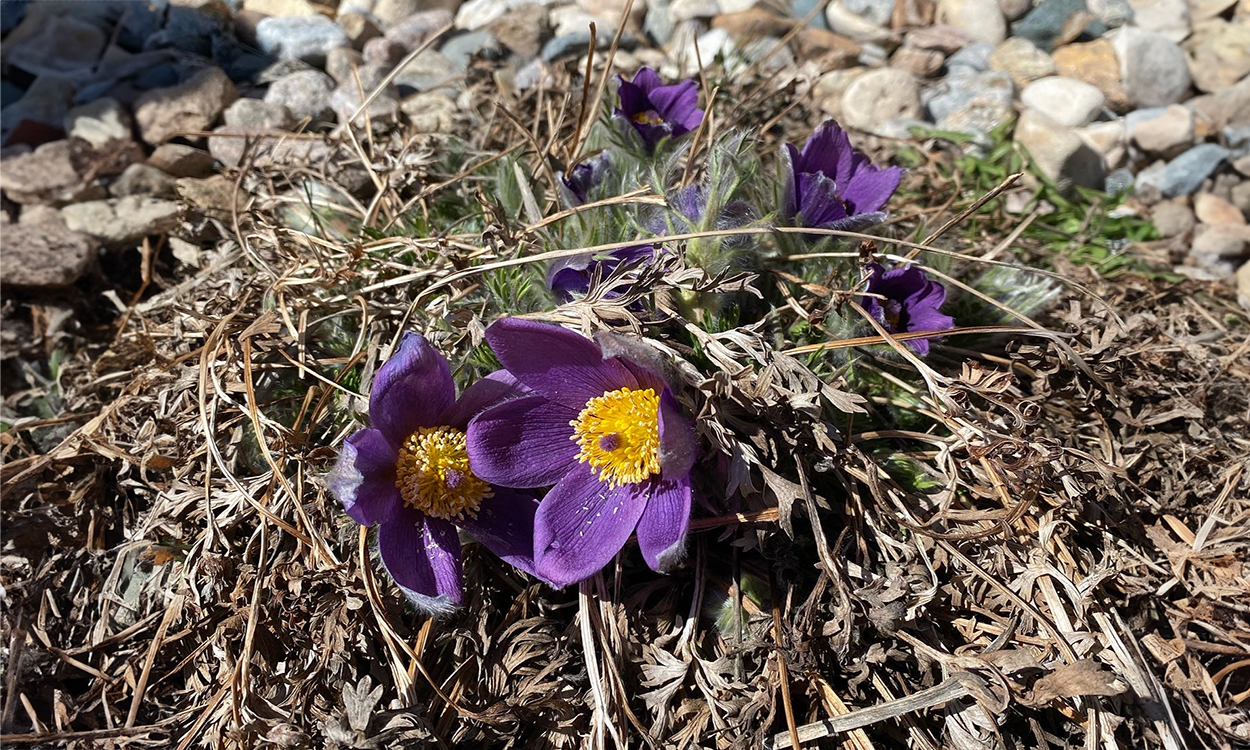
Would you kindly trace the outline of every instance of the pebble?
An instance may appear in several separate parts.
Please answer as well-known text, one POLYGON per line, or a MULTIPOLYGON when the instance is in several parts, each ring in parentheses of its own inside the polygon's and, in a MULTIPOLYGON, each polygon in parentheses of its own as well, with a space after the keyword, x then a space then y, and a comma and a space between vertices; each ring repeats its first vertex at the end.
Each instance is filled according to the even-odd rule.
MULTIPOLYGON (((527 5, 515 9, 493 22, 487 27, 501 43, 519 57, 532 60, 538 56, 550 30, 549 14, 547 9, 540 5, 527 5)), ((661 15, 655 3, 652 3, 646 17, 646 32, 662 46, 669 38, 661 38, 652 24, 652 18, 661 15)), ((672 23, 666 21, 669 37, 672 32, 672 23)))
POLYGON ((404 99, 400 104, 400 108, 407 117, 413 129, 419 133, 449 132, 454 125, 457 108, 451 98, 441 93, 418 93, 404 99))
POLYGON ((989 64, 992 69, 1007 72, 1017 86, 1022 88, 1032 81, 1055 75, 1057 68, 1051 56, 1026 39, 1019 37, 1011 37, 998 46, 990 56, 989 64))
POLYGON ((865 68, 848 68, 828 72, 823 75, 812 85, 811 94, 813 100, 821 111, 838 121, 843 121, 842 101, 847 88, 857 79, 867 72, 865 68))
POLYGON ((39 146, 35 150, 4 158, 0 163, 0 188, 9 199, 19 204, 60 203, 89 198, 102 192, 102 188, 84 183, 73 167, 69 140, 59 140, 39 146))
POLYGON ((1032 4, 1031 0, 998 0, 1000 9, 1005 18, 1009 22, 1013 22, 1021 18, 1032 8, 1032 4))
POLYGON ((308 120, 313 123, 333 121, 333 111, 328 100, 335 86, 334 79, 318 70, 303 70, 288 74, 273 82, 264 96, 264 102, 285 107, 297 121, 308 120))
POLYGON ((104 97, 68 110, 65 118, 64 129, 69 136, 83 139, 98 148, 114 140, 132 141, 132 124, 130 116, 123 105, 114 98, 104 97))
POLYGON ((887 124, 896 119, 917 119, 921 113, 919 85, 914 76, 904 71, 891 68, 870 71, 860 76, 847 87, 842 98, 841 107, 846 125, 862 131, 876 133, 885 131, 887 124))
POLYGON ((1199 144, 1166 164, 1150 168, 1140 173, 1137 180, 1138 190, 1145 188, 1157 189, 1164 198, 1190 194, 1197 190, 1205 179, 1230 155, 1228 150, 1216 144, 1199 144))
POLYGON ((1218 92, 1235 84, 1250 73, 1250 22, 1230 23, 1220 18, 1214 18, 1195 25, 1192 35, 1181 45, 1186 52, 1194 84, 1199 90, 1209 93, 1218 92))
POLYGON ((341 47, 330 50, 327 54, 325 69, 327 74, 338 84, 354 82, 353 70, 364 64, 363 54, 355 49, 347 47, 341 47))
POLYGON ((712 28, 723 28, 736 38, 744 37, 781 36, 790 31, 794 24, 792 20, 777 15, 762 8, 757 7, 741 12, 717 15, 711 22, 712 28))
POLYGON ((175 177, 201 177, 212 173, 213 157, 207 151, 182 144, 166 143, 156 148, 147 160, 147 164, 175 177))
POLYGON ((82 233, 70 231, 59 220, 6 225, 4 233, 4 252, 0 254, 0 276, 6 289, 30 292, 44 292, 61 290, 71 286, 86 273, 96 258, 97 244, 92 238, 82 233))
POLYGON ((1020 100, 1023 105, 1046 115, 1057 123, 1069 127, 1080 127, 1093 121, 1102 110, 1105 98, 1101 91, 1093 85, 1075 79, 1053 76, 1033 81, 1021 91, 1020 100))
POLYGON ((1107 39, 1100 39, 1087 43, 1072 44, 1060 48, 1052 54, 1059 76, 1081 80, 1098 88, 1103 93, 1108 107, 1117 112, 1125 112, 1131 108, 1121 80, 1119 62, 1113 45, 1107 39))
POLYGON ((92 201, 67 205, 61 211, 69 230, 92 236, 107 244, 120 245, 134 243, 149 235, 167 233, 178 226, 179 207, 177 202, 144 196, 128 196, 120 198, 92 201))
POLYGON ((1043 0, 1012 26, 1012 34, 1032 41, 1041 49, 1049 51, 1071 41, 1089 26, 1094 17, 1087 9, 1085 0, 1043 0))
POLYGON ((712 29, 700 35, 694 42, 685 45, 672 56, 679 66, 682 76, 695 76, 699 71, 699 64, 701 60, 705 66, 720 56, 727 60, 736 48, 730 33, 723 29, 712 29))
MULTIPOLYGON (((359 109, 363 100, 359 89, 353 84, 344 84, 335 89, 329 97, 329 105, 337 115, 340 123, 347 123, 359 109)), ((370 123, 376 123, 397 118, 399 110, 399 102, 392 94, 384 92, 375 97, 369 104, 366 110, 353 120, 351 124, 364 125, 367 112, 370 123)), ((365 97, 371 92, 365 91, 365 97)))
POLYGON ((280 60, 302 60, 314 65, 323 65, 329 50, 338 47, 350 46, 351 42, 346 33, 330 19, 320 15, 295 17, 271 17, 263 19, 256 26, 257 45, 262 52, 280 60))
POLYGON ((1151 219, 1156 229, 1162 237, 1169 238, 1184 235, 1193 229, 1196 223, 1195 215, 1184 199, 1174 199, 1159 202, 1151 210, 1151 219))
POLYGON ((242 9, 267 16, 283 17, 290 16, 308 16, 317 14, 317 9, 307 0, 243 0, 242 9))
POLYGON ((1194 0, 1189 3, 1191 21, 1196 24, 1222 15, 1230 8, 1237 5, 1237 0, 1194 0))
POLYGON ((455 17, 455 26, 460 29, 475 30, 487 25, 511 11, 530 5, 551 5, 554 0, 468 0, 459 7, 455 17))
POLYGON ((1127 157, 1127 130, 1122 119, 1106 122, 1097 122, 1078 129, 1077 133, 1102 155, 1108 169, 1117 169, 1123 165, 1127 157))
POLYGON ((1235 274, 1235 281, 1238 294, 1238 300, 1240 305, 1250 312, 1250 261, 1242 264, 1235 274))
POLYGON ((136 195, 149 195, 162 198, 174 198, 174 186, 175 178, 155 167, 140 162, 127 167, 114 181, 109 187, 109 195, 113 197, 122 197, 136 195))
POLYGON ((333 148, 320 139, 293 138, 281 131, 266 131, 255 128, 235 126, 224 126, 216 129, 208 141, 209 152, 226 167, 237 167, 242 161, 246 148, 252 148, 254 164, 261 166, 294 164, 305 166, 323 161, 332 154, 333 148))
POLYGON ((420 91, 426 91, 457 84, 463 73, 436 50, 426 50, 418 55, 400 71, 393 81, 396 86, 406 87, 420 91))
POLYGON ((1088 144, 1073 130, 1058 123, 1041 113, 1026 109, 1020 116, 1016 126, 1015 140, 1027 149, 1035 165, 1064 192, 1074 185, 1101 190, 1105 186, 1106 167, 1101 155, 1088 144))
POLYGON ((811 15, 811 19, 808 23, 809 26, 820 29, 826 30, 830 30, 824 14, 817 10, 821 4, 821 0, 791 0, 789 7, 790 15, 793 19, 801 20, 811 15))
POLYGON ((1117 195, 1128 192, 1133 186, 1134 182, 1134 175, 1132 171, 1126 168, 1119 168, 1109 173, 1106 178, 1103 191, 1110 195, 1117 195))
POLYGON ((226 126, 239 126, 263 129, 288 129, 294 126, 297 120, 285 106, 252 98, 240 98, 223 112, 223 120, 226 126))
POLYGON ((1250 127, 1250 77, 1237 84, 1212 95, 1196 97, 1185 104, 1194 109, 1199 117, 1217 131, 1223 131, 1229 128, 1239 128, 1250 127))
POLYGON ((237 97, 235 86, 220 68, 205 68, 180 85, 148 91, 136 99, 134 107, 136 122, 143 140, 150 144, 159 144, 185 131, 201 131, 209 129, 223 112, 237 97))
POLYGON ((997 70, 956 76, 948 76, 946 80, 927 90, 924 97, 924 102, 930 118, 935 122, 941 122, 957 111, 973 105, 975 101, 991 93, 999 103, 1011 108, 1013 97, 1013 85, 1008 75, 997 70))
POLYGON ((72 103, 75 93, 75 87, 70 81, 55 75, 44 75, 36 78, 19 100, 4 107, 0 117, 5 130, 10 130, 17 124, 23 121, 30 121, 61 128, 72 103))
POLYGON ((855 66, 865 46, 851 39, 833 32, 814 28, 804 28, 793 38, 794 49, 802 58, 817 61, 822 70, 834 70, 855 66))
POLYGON ((890 59, 890 66, 904 70, 921 77, 929 77, 937 74, 941 69, 945 59, 940 51, 920 49, 913 47, 904 46, 897 49, 890 59))
POLYGON ((878 26, 885 27, 889 25, 895 5, 894 0, 840 0, 848 11, 878 26))
POLYGON ((475 56, 490 60, 494 60, 501 56, 502 50, 499 41, 494 34, 487 30, 480 30, 460 35, 448 41, 440 48, 440 52, 454 65, 462 70, 466 70, 475 56))
POLYGON ((396 24, 421 11, 437 9, 447 10, 454 13, 460 3, 450 0, 377 0, 372 6, 372 15, 381 22, 384 28, 396 24))
POLYGON ((1132 141, 1145 152, 1166 158, 1173 158, 1193 145, 1195 134, 1195 120, 1193 112, 1186 107, 1179 105, 1171 105, 1165 108, 1140 111, 1131 114, 1126 120, 1129 125, 1132 141))
MULTIPOLYGON (((364 13, 351 12, 339 15, 336 19, 336 24, 341 28, 348 39, 351 48, 358 50, 370 40, 381 36, 383 32, 370 16, 364 13)), ((327 51, 327 58, 331 52, 327 51)))
MULTIPOLYGON (((962 31, 952 26, 940 24, 908 31, 904 38, 904 45, 920 49, 937 51, 946 56, 953 55, 966 48, 972 40, 962 31)), ((984 45, 979 41, 976 45, 984 45)))
POLYGON ((1108 28, 1117 28, 1133 21, 1134 11, 1128 0, 1085 0, 1088 10, 1101 22, 1108 28))
POLYGON ((1135 107, 1162 106, 1180 101, 1189 91, 1191 80, 1184 53, 1178 45, 1162 35, 1132 27, 1121 27, 1109 35, 1120 65, 1120 75, 1128 102, 1135 107))
POLYGON ((1007 24, 997 0, 938 0, 938 16, 942 21, 959 29, 971 39, 986 42, 992 45, 999 45, 1007 37, 1007 24))
POLYGON ((1141 29, 1157 33, 1174 42, 1181 43, 1191 32, 1190 24, 1189 6, 1186 0, 1128 0, 1134 14, 1133 25, 1141 29))
POLYGON ((439 31, 453 23, 453 17, 451 12, 445 9, 435 9, 417 13, 403 20, 386 31, 385 38, 398 43, 408 52, 423 46, 437 35, 439 31))
POLYGON ((52 13, 29 14, 21 24, 6 37, 4 44, 5 65, 18 68, 32 75, 56 75, 67 76, 90 74, 91 67, 97 62, 107 43, 107 37, 101 28, 71 15, 56 15, 52 13))
POLYGON ((1205 224, 1215 225, 1219 224, 1238 225, 1246 225, 1247 221, 1241 210, 1230 202, 1214 194, 1205 192, 1196 194, 1194 201, 1194 211, 1198 219, 1205 224))
POLYGON ((839 2, 831 2, 826 8, 825 14, 828 27, 834 32, 861 42, 868 42, 885 41, 891 39, 892 35, 890 31, 874 24, 853 13, 839 2))
POLYGON ((954 75, 984 72, 990 70, 989 59, 993 52, 995 46, 986 42, 976 41, 969 44, 950 56, 946 62, 947 68, 950 75, 954 75))
POLYGON ((717 15, 721 12, 719 0, 671 0, 669 7, 669 14, 674 23, 693 19, 710 18, 717 15))
POLYGON ((1200 224, 1195 230, 1190 252, 1186 259, 1190 265, 1213 271, 1219 276, 1227 277, 1232 274, 1246 250, 1247 236, 1244 225, 1217 225, 1211 226, 1200 224))

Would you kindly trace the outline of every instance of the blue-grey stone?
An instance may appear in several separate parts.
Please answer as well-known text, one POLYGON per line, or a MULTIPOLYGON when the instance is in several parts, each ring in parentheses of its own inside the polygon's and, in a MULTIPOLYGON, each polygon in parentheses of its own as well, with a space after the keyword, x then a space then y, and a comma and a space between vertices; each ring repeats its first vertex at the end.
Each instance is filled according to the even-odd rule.
MULTIPOLYGON (((584 54, 589 50, 590 40, 589 30, 572 33, 550 39, 543 47, 540 58, 548 63, 567 55, 584 54)), ((606 35, 598 35, 595 47, 599 50, 607 49, 610 45, 612 39, 606 35)), ((629 49, 636 46, 636 39, 628 35, 623 35, 620 42, 620 48, 629 49)))
POLYGON ((134 2, 128 4, 116 27, 117 38, 116 43, 123 48, 133 52, 143 51, 149 38, 161 30, 163 23, 163 14, 148 3, 134 2))
POLYGON ((223 21, 215 15, 203 13, 192 8, 178 7, 170 7, 163 28, 145 41, 144 48, 148 50, 166 47, 171 47, 186 52, 210 58, 212 51, 212 37, 222 33, 223 21))
POLYGON ((1165 198, 1191 194, 1199 188, 1204 180, 1230 155, 1230 150, 1215 144, 1202 144, 1192 148, 1161 167, 1147 170, 1137 176, 1137 186, 1139 191, 1145 188, 1156 188, 1165 198))
POLYGON ((1237 149, 1241 149, 1244 147, 1250 147, 1250 124, 1237 127, 1233 126, 1224 127, 1223 132, 1224 137, 1230 148, 1237 149))
MULTIPOLYGON (((1046 52, 1053 50, 1056 41, 1063 31, 1068 20, 1074 13, 1088 11, 1085 0, 1044 0, 1011 27, 1011 35, 1024 37, 1046 52)), ((1097 20, 1093 20, 1085 27, 1085 32, 1093 36, 1100 36, 1108 30, 1106 25, 1097 20)))
POLYGON ((968 44, 948 58, 946 62, 948 73, 953 76, 963 74, 980 73, 990 69, 989 58, 995 47, 988 42, 978 41, 968 44))
POLYGON ((350 41, 345 32, 331 20, 323 15, 302 17, 271 17, 262 19, 256 26, 257 46, 264 52, 280 60, 299 59, 314 65, 322 65, 329 50, 338 47, 350 46, 350 41))
MULTIPOLYGON (((792 0, 790 7, 790 13, 792 17, 800 20, 807 17, 814 9, 823 5, 822 0, 792 0)), ((825 30, 830 30, 825 13, 817 11, 808 23, 808 26, 825 30)))
POLYGON ((136 87, 145 90, 168 87, 176 85, 181 81, 174 63, 164 63, 155 66, 136 77, 134 82, 136 87))
POLYGON ((669 11, 670 3, 666 0, 655 0, 648 4, 648 9, 644 20, 643 31, 648 36, 660 47, 666 47, 672 39, 675 32, 675 24, 669 11))
POLYGON ((467 69, 474 55, 479 55, 487 59, 497 59, 502 53, 500 43, 494 34, 486 30, 480 30, 459 35, 446 42, 439 50, 453 65, 462 70, 467 69))
POLYGON ((18 25, 25 16, 26 8, 28 3, 27 0, 7 0, 4 2, 0 3, 0 34, 6 34, 18 25))
POLYGON ((990 107, 997 111, 1005 108, 1009 113, 1012 103, 1013 85, 1008 74, 1000 70, 982 73, 972 73, 959 76, 950 76, 929 91, 926 107, 932 120, 938 124, 955 113, 971 106, 990 107))
POLYGON ((1134 183, 1134 176, 1131 170, 1124 168, 1120 168, 1107 175, 1104 187, 1104 192, 1114 195, 1132 187, 1134 183))
POLYGON ((1157 118, 1166 112, 1166 107, 1150 107, 1136 110, 1125 115, 1124 121, 1127 137, 1131 138, 1134 127, 1140 123, 1157 118))

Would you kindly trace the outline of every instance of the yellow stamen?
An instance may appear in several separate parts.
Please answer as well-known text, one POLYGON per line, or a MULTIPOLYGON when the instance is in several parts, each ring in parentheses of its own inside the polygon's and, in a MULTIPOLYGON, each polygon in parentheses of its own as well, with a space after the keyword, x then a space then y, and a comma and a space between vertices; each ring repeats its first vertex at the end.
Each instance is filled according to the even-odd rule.
POLYGON ((469 468, 465 432, 449 427, 420 428, 408 437, 399 451, 396 485, 405 504, 435 518, 446 520, 459 520, 465 515, 475 519, 481 502, 493 494, 488 484, 474 475, 469 468))
POLYGON ((632 120, 637 123, 655 125, 663 123, 663 117, 653 110, 639 112, 632 116, 632 120))
POLYGON ((575 429, 571 439, 580 446, 579 461, 585 463, 612 487, 642 481, 660 472, 658 411, 659 398, 653 389, 637 390, 621 388, 590 399, 577 418, 569 424, 575 429))

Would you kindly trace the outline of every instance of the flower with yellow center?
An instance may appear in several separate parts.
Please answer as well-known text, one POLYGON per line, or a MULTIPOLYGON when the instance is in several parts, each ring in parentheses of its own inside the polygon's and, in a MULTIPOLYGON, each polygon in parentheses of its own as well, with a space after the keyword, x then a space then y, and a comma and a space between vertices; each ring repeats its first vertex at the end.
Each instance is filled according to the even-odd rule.
POLYGON ((449 427, 421 428, 410 435, 400 449, 396 467, 396 484, 405 505, 437 518, 448 520, 460 520, 466 515, 474 519, 481 502, 492 495, 491 487, 471 472, 466 447, 465 432, 449 427))
POLYGON ((660 398, 653 389, 635 390, 624 387, 590 399, 576 419, 569 422, 574 431, 570 437, 579 447, 578 461, 589 465, 609 487, 640 482, 660 472, 658 411, 660 398))

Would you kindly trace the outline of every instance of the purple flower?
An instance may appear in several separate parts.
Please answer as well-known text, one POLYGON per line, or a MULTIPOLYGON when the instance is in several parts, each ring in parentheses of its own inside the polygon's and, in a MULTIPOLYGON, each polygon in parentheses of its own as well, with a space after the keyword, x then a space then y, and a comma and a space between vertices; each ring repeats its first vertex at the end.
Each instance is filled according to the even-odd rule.
POLYGON ((419 609, 434 613, 449 611, 462 602, 461 546, 456 527, 468 531, 504 561, 533 574, 533 518, 538 502, 529 494, 486 483, 471 466, 466 450, 465 428, 471 418, 484 409, 526 392, 512 377, 501 371, 478 381, 456 399, 448 361, 419 334, 406 333, 397 352, 377 372, 370 396, 369 412, 374 426, 354 433, 345 441, 339 460, 329 476, 327 484, 352 519, 365 526, 377 525, 380 556, 390 575, 419 609))
MULTIPOLYGON (((953 328, 953 317, 939 312, 947 293, 942 285, 927 278, 922 270, 914 266, 886 271, 879 264, 868 264, 869 274, 866 291, 883 297, 862 297, 862 306, 892 334, 916 331, 944 331, 953 328)), ((916 338, 905 341, 919 356, 927 355, 930 347, 928 338, 916 338)))
POLYGON ((608 152, 604 152, 596 156, 576 164, 569 170, 567 175, 561 175, 561 181, 568 193, 565 197, 570 205, 575 206, 585 204, 591 191, 602 183, 611 165, 608 152))
MULTIPOLYGON (((621 248, 610 251, 600 258, 591 253, 563 258, 552 262, 548 269, 547 286, 562 304, 586 293, 589 289, 591 278, 598 267, 601 279, 606 278, 620 266, 654 258, 656 250, 654 245, 647 244, 621 248)), ((619 292, 609 291, 606 296, 610 298, 619 296, 619 292)))
POLYGON ((846 132, 831 120, 822 124, 808 140, 800 153, 792 144, 786 144, 781 153, 783 195, 781 209, 784 218, 805 227, 850 230, 882 222, 886 214, 880 210, 899 186, 904 170, 898 167, 881 168, 871 163, 868 157, 852 147, 846 132))
POLYGON ((676 138, 698 127, 702 121, 704 113, 698 106, 698 85, 690 79, 666 86, 655 71, 647 67, 641 67, 630 82, 621 77, 619 91, 620 105, 615 111, 616 115, 625 119, 639 134, 648 150, 653 149, 663 138, 676 138))
POLYGON ((663 572, 682 559, 691 506, 691 471, 697 447, 693 430, 664 381, 652 371, 622 357, 605 357, 599 345, 560 326, 506 317, 487 329, 486 338, 504 367, 533 393, 486 410, 469 424, 468 439, 470 461, 480 476, 496 484, 521 488, 554 486, 541 502, 534 519, 534 558, 537 575, 559 586, 583 580, 605 567, 636 530, 643 557, 652 569, 663 572))

